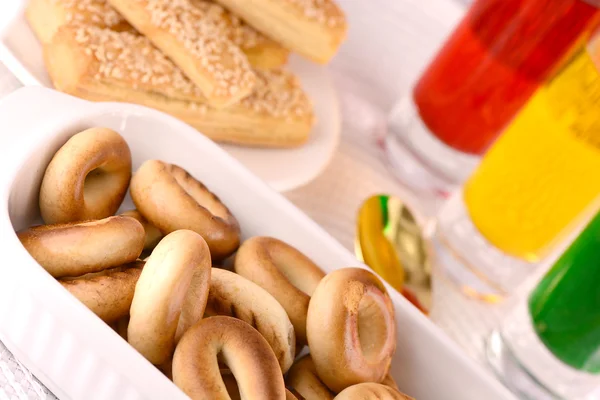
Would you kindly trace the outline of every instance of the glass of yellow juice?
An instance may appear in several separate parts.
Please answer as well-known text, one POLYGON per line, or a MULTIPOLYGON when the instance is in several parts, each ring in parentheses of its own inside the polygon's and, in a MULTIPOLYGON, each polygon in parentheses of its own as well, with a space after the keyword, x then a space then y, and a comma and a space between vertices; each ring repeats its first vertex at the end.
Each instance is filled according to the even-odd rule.
POLYGON ((536 268, 547 257, 577 231, 597 211, 600 204, 600 35, 595 34, 592 39, 573 49, 560 67, 547 82, 538 89, 483 158, 481 163, 462 188, 448 202, 439 213, 433 241, 438 267, 468 293, 492 302, 500 300, 514 291, 536 268))

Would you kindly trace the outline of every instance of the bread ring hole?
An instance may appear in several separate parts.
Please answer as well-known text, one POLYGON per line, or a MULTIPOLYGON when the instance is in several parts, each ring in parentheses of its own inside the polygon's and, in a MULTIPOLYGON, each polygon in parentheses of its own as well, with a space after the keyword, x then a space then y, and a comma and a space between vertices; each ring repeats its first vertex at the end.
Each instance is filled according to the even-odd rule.
POLYGON ((368 290, 360 301, 358 309, 358 336, 363 355, 368 362, 373 363, 379 362, 384 348, 388 342, 388 338, 390 333, 388 329, 390 322, 390 317, 381 295, 368 290))
POLYGON ((225 371, 221 373, 221 378, 222 378, 228 393, 228 394, 232 400, 241 400, 242 398, 236 379, 230 371, 225 371))
POLYGON ((202 207, 208 210, 211 214, 224 220, 229 219, 230 214, 227 208, 202 184, 189 175, 182 176, 179 174, 173 174, 176 181, 184 191, 202 207))
POLYGON ((112 193, 119 190, 122 185, 122 181, 117 174, 111 173, 101 166, 88 172, 84 179, 83 190, 84 202, 90 204, 105 200, 108 193, 112 193))
POLYGON ((227 366, 223 356, 223 352, 218 352, 217 356, 221 377, 229 395, 232 400, 241 400, 242 396, 238 385, 234 375, 231 371, 227 366))

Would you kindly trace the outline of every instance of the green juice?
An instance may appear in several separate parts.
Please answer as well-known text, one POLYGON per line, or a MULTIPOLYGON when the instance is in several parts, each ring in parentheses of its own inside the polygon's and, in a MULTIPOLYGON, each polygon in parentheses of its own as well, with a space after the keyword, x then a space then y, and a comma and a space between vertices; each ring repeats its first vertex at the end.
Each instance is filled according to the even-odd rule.
POLYGON ((537 335, 549 350, 564 363, 580 371, 596 374, 600 372, 600 212, 594 218, 568 249, 553 266, 533 291, 529 299, 529 309, 537 335))

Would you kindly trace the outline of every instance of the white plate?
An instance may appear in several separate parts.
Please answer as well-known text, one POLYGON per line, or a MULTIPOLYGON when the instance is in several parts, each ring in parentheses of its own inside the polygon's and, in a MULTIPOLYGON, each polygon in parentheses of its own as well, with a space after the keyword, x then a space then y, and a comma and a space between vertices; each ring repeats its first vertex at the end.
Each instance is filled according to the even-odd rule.
MULTIPOLYGON (((362 267, 351 253, 288 201, 271 189, 218 146, 187 125, 165 114, 144 107, 114 103, 91 103, 47 89, 30 87, 21 89, 0 101, 0 147, 5 149, 0 177, 0 249, 4 262, 0 263, 0 339, 46 385, 62 399, 183 399, 181 392, 118 335, 72 296, 36 263, 19 242, 14 230, 29 226, 39 218, 38 193, 44 170, 56 150, 74 133, 92 126, 104 126, 120 131, 132 150, 134 170, 146 159, 158 159, 179 164, 214 191, 238 218, 244 238, 256 235, 274 236, 292 244, 310 257, 327 272, 353 265, 362 267), (164 130, 173 133, 168 138, 163 135, 164 130)), ((386 285, 394 305, 397 324, 397 351, 392 362, 392 375, 404 391, 420 400, 514 400, 513 396, 498 382, 462 353, 453 341, 397 292, 386 285)))
MULTIPOLYGON (((329 163, 338 145, 340 136, 340 111, 336 94, 332 81, 326 68, 307 61, 293 54, 290 58, 290 69, 297 74, 314 104, 317 121, 309 140, 304 146, 294 149, 258 149, 227 145, 222 145, 228 152, 276 190, 283 192, 302 186, 317 177, 329 163)), ((0 59, 24 85, 39 85, 52 88, 53 87, 44 65, 41 46, 30 27, 22 11, 7 28, 4 38, 0 38, 0 59)), ((10 2, 20 3, 18 0, 0 0, 10 2)))

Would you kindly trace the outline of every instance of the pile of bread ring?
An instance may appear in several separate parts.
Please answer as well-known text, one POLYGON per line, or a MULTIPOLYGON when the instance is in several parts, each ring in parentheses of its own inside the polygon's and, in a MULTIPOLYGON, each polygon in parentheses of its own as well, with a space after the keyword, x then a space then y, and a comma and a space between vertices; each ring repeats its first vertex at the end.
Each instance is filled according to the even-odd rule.
POLYGON ((309 138, 315 119, 312 103, 296 76, 286 68, 290 52, 295 52, 319 64, 328 64, 346 38, 347 26, 344 13, 332 0, 28 0, 26 18, 43 47, 45 66, 56 90, 93 101, 123 101, 155 108, 181 119, 216 141, 248 146, 273 147, 294 147, 304 144, 309 138))
POLYGON ((20 241, 34 259, 67 290, 124 338, 135 349, 193 399, 411 399, 399 391, 389 372, 396 345, 396 328, 393 305, 382 282, 373 273, 361 268, 345 268, 326 274, 306 256, 289 244, 271 237, 254 236, 242 241, 239 222, 215 194, 179 166, 158 160, 146 160, 133 174, 131 151, 124 137, 111 129, 96 127, 79 132, 66 141, 54 155, 44 173, 39 194, 39 210, 44 223, 17 232, 20 241), (136 208, 117 215, 128 191, 136 208), (307 345, 310 354, 302 355, 307 345))

